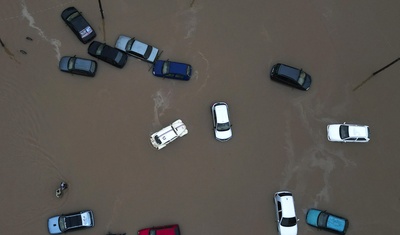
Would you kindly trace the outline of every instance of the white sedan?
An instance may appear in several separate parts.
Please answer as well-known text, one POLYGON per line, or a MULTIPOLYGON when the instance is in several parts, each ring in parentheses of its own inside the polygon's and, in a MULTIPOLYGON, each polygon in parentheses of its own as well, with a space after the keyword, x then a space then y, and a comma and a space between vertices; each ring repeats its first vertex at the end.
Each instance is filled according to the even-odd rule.
POLYGON ((229 110, 228 105, 224 102, 218 102, 213 104, 211 108, 213 120, 213 125, 215 134, 215 138, 220 141, 228 141, 232 136, 231 123, 229 117, 229 110))
POLYGON ((279 191, 274 194, 274 200, 276 212, 277 221, 277 225, 278 231, 280 235, 297 235, 298 228, 297 224, 298 220, 296 215, 293 196, 291 192, 287 191, 279 191))
POLYGON ((370 131, 369 126, 343 123, 344 124, 332 124, 327 126, 327 137, 329 141, 338 142, 368 142, 370 139, 370 131))

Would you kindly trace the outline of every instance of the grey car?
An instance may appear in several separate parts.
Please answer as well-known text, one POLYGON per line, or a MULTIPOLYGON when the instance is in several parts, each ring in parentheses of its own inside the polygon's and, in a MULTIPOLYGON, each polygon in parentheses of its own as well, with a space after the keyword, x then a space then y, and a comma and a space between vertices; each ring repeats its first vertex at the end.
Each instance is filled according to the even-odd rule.
POLYGON ((157 58, 158 58, 159 54, 159 49, 149 45, 140 41, 135 38, 127 37, 129 36, 120 35, 116 42, 115 47, 116 48, 127 53, 128 55, 132 56, 149 63, 154 63, 157 58))
POLYGON ((93 212, 90 210, 84 210, 86 211, 82 211, 68 214, 64 215, 59 215, 52 217, 48 219, 48 229, 50 234, 59 234, 64 233, 70 231, 94 227, 94 219, 93 212))
POLYGON ((92 77, 94 77, 97 69, 97 62, 89 59, 86 59, 74 56, 73 57, 69 56, 65 56, 63 57, 62 57, 59 63, 59 69, 64 72, 68 72, 69 73, 82 75, 92 77))

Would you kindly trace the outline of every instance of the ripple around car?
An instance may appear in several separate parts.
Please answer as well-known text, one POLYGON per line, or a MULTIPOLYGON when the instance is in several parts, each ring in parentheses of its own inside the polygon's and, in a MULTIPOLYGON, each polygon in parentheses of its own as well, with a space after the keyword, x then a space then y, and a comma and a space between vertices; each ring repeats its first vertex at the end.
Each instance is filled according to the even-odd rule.
POLYGON ((151 46, 140 41, 135 38, 132 38, 124 35, 120 35, 116 42, 115 47, 116 48, 127 53, 127 54, 139 59, 145 61, 145 62, 154 63, 158 56, 159 51, 158 48, 151 46))
POLYGON ((153 146, 154 147, 159 150, 163 148, 170 143, 179 137, 182 137, 188 133, 188 131, 185 124, 179 119, 178 119, 170 125, 155 133, 150 136, 150 140, 153 146))

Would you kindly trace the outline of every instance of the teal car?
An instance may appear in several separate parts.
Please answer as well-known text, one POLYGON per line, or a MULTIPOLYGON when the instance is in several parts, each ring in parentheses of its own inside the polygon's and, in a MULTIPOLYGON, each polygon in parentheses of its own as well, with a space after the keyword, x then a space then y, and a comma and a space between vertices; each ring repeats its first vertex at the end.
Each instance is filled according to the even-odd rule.
POLYGON ((342 217, 331 214, 325 211, 323 211, 316 209, 309 209, 306 216, 306 223, 314 227, 332 232, 340 234, 345 234, 349 225, 349 224, 348 220, 342 217))

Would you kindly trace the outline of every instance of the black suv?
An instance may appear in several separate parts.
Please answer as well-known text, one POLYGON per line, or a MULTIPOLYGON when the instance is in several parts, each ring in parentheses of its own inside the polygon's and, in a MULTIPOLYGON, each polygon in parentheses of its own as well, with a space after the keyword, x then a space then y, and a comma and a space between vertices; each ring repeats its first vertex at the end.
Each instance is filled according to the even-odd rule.
POLYGON ((275 81, 283 83, 302 90, 307 90, 310 88, 312 80, 311 81, 311 76, 305 72, 301 69, 299 69, 283 64, 278 63, 272 67, 270 74, 270 78, 275 81))

